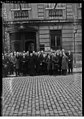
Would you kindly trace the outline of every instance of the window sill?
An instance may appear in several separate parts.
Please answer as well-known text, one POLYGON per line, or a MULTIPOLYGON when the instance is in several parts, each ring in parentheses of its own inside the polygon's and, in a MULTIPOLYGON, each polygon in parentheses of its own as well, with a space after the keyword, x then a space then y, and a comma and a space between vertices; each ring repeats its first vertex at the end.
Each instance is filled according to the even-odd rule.
MULTIPOLYGON (((58 7, 60 8, 55 8, 56 9, 65 9, 65 7, 58 7)), ((46 10, 55 9, 53 8, 45 8, 46 10)))
MULTIPOLYGON (((22 8, 22 10, 31 10, 31 8, 22 8)), ((11 11, 17 11, 18 10, 19 11, 21 9, 11 9, 11 11)))

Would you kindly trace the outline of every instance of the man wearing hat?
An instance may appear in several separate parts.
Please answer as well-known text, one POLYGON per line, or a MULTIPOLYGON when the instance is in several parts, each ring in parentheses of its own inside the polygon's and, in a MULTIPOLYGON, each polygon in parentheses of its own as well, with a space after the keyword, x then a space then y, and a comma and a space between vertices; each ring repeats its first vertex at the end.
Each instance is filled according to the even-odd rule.
POLYGON ((68 64, 68 58, 65 53, 66 52, 63 52, 62 61, 62 74, 65 75, 67 74, 68 64))
POLYGON ((71 73, 73 73, 73 56, 71 52, 72 51, 68 51, 68 71, 69 75, 71 73))

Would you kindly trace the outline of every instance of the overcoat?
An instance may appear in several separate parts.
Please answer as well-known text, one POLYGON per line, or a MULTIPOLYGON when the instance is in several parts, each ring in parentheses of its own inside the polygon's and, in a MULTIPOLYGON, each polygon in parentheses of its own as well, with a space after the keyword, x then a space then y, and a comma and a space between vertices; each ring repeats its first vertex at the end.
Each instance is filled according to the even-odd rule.
POLYGON ((39 74, 40 72, 40 57, 38 56, 36 56, 36 73, 39 74))
POLYGON ((68 57, 66 55, 62 57, 62 70, 67 70, 68 68, 68 57))
POLYGON ((51 68, 52 64, 51 59, 47 58, 47 71, 51 70, 51 68))
POLYGON ((68 54, 68 66, 72 67, 73 65, 73 55, 72 54, 68 54))
POLYGON ((17 58, 16 56, 16 61, 15 65, 16 69, 19 69, 19 62, 20 64, 19 59, 19 55, 17 58))
POLYGON ((30 75, 34 75, 35 73, 35 68, 34 61, 34 57, 33 56, 29 56, 29 73, 30 75))

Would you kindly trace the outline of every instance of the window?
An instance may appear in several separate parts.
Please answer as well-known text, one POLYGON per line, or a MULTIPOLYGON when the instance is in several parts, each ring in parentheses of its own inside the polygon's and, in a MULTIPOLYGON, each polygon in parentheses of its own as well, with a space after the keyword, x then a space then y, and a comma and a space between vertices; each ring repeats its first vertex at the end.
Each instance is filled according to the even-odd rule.
POLYGON ((51 49, 56 50, 61 48, 61 30, 52 30, 50 31, 51 41, 51 49))
POLYGON ((46 5, 46 9, 49 11, 47 12, 49 17, 63 17, 63 11, 65 8, 66 4, 62 3, 48 3, 46 5), (56 4, 56 8, 54 10, 55 5, 56 4))
POLYGON ((23 10, 31 10, 31 5, 28 3, 16 3, 18 4, 14 3, 13 2, 13 6, 11 10, 13 11, 18 10, 20 10, 20 4, 22 9, 23 10))
POLYGON ((55 9, 65 9, 66 5, 66 3, 47 3, 46 5, 46 9, 53 9, 55 5, 56 4, 57 4, 55 9))
POLYGON ((52 8, 50 9, 54 8, 55 4, 56 3, 48 3, 46 7, 47 8, 52 8))
POLYGON ((55 10, 51 9, 49 11, 49 17, 62 17, 63 13, 64 12, 60 9, 53 9, 55 10))
POLYGON ((13 9, 16 9, 16 4, 13 4, 13 9))
POLYGON ((24 8, 29 8, 29 4, 28 3, 24 3, 24 8))
POLYGON ((19 9, 19 4, 17 4, 13 3, 13 9, 19 9))
POLYGON ((15 11, 14 12, 14 18, 25 18, 29 17, 28 10, 24 10, 20 11, 21 10, 17 11, 19 10, 15 11))

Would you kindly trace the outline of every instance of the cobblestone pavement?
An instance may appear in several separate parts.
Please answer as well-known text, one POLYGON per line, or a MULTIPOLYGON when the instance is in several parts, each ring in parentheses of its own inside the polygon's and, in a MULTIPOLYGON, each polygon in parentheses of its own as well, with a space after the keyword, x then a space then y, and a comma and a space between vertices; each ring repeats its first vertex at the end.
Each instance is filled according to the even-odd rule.
POLYGON ((82 76, 81 72, 76 74, 64 76, 38 76, 30 77, 32 76, 21 77, 17 77, 3 78, 3 96, 2 94, 3 99, 2 103, 3 107, 2 114, 3 112, 3 116, 82 116, 82 76))

